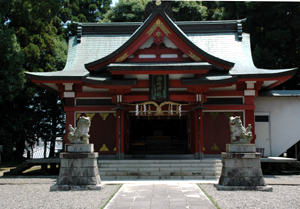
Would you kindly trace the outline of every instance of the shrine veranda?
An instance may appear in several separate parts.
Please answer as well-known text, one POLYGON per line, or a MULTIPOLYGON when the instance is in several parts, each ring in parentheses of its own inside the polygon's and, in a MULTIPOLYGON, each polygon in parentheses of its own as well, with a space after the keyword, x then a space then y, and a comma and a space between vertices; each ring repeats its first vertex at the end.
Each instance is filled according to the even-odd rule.
MULTIPOLYGON (((66 115, 66 128, 70 124, 75 127, 80 116, 87 116, 91 118, 90 137, 90 143, 94 144, 94 151, 111 158, 130 158, 136 155, 190 155, 196 158, 211 154, 218 154, 225 152, 226 144, 230 143, 229 116, 240 116, 244 126, 252 124, 253 139, 250 143, 255 143, 256 138, 255 115, 256 108, 254 100, 261 91, 270 89, 290 79, 295 73, 297 69, 279 69, 273 70, 256 68, 253 63, 250 46, 250 35, 242 32, 242 20, 204 21, 192 21, 178 22, 174 20, 169 5, 163 1, 160 6, 150 2, 145 11, 145 18, 144 22, 124 23, 77 23, 78 36, 70 37, 67 63, 63 71, 37 73, 27 72, 26 77, 39 86, 59 95, 62 99, 66 115)), ((67 128, 65 139, 68 144, 67 135, 69 131, 67 128)))

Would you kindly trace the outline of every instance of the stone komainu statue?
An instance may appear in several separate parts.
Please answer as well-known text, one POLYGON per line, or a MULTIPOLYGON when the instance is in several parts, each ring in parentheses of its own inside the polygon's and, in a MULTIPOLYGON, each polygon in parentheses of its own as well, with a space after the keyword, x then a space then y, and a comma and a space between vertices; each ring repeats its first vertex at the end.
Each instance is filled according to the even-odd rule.
POLYGON ((235 117, 231 116, 230 119, 229 124, 231 133, 231 143, 244 144, 250 144, 250 142, 252 139, 252 132, 250 131, 252 127, 250 123, 247 128, 244 128, 241 121, 240 117, 238 116, 235 117))
POLYGON ((79 121, 76 128, 74 129, 70 123, 69 126, 69 130, 68 137, 69 141, 73 144, 89 144, 89 139, 90 135, 88 134, 89 130, 90 125, 91 127, 90 117, 86 117, 83 116, 79 117, 79 121))

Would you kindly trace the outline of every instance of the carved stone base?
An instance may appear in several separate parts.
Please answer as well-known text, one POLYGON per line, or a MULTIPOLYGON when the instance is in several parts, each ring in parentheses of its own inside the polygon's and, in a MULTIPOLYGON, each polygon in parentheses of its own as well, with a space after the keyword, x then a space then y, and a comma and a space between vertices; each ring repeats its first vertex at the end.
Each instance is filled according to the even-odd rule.
POLYGON ((77 190, 100 190, 106 185, 101 183, 101 181, 98 169, 97 162, 98 153, 61 153, 60 156, 61 160, 61 164, 59 176, 56 185, 50 186, 50 191, 56 191, 77 190))
POLYGON ((104 188, 106 184, 102 184, 98 185, 90 185, 84 186, 68 185, 54 185, 50 187, 50 191, 68 191, 72 190, 72 191, 89 190, 100 190, 104 188))
POLYGON ((254 153, 256 152, 256 148, 255 144, 226 144, 226 152, 229 153, 254 153))
POLYGON ((219 184, 214 186, 219 190, 253 190, 268 191, 272 191, 272 187, 268 186, 268 188, 265 183, 261 169, 260 158, 260 153, 242 153, 238 152, 234 153, 226 153, 222 152, 222 171, 221 176, 219 180, 219 184))
POLYGON ((70 152, 83 153, 93 153, 94 151, 94 144, 68 144, 64 146, 66 147, 65 148, 66 152, 70 152))
POLYGON ((273 191, 273 188, 270 186, 265 185, 267 186, 224 186, 217 184, 219 185, 214 185, 217 189, 218 190, 229 191, 240 190, 257 191, 269 191, 269 192, 273 191))

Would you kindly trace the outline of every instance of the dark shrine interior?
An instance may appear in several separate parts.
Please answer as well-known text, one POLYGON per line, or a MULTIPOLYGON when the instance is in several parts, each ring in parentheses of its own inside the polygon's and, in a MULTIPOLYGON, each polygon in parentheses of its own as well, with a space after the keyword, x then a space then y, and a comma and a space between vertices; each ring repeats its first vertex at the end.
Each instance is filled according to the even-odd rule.
MULTIPOLYGON (((131 117, 130 122, 130 143, 134 145, 140 143, 145 143, 145 154, 186 154, 188 151, 188 145, 187 122, 187 117, 170 116, 168 117, 138 117, 131 117)), ((132 146, 131 152, 140 152, 141 148, 132 146)))

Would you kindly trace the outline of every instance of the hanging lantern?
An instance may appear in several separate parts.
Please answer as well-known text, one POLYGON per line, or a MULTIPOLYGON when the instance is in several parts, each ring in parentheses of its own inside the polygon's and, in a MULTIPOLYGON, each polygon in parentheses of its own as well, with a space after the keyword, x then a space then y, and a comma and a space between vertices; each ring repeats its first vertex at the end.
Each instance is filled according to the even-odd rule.
POLYGON ((143 107, 141 105, 140 110, 140 114, 143 115, 143 107))
POLYGON ((180 106, 176 105, 176 115, 180 114, 179 113, 179 109, 178 111, 179 107, 180 106))
POLYGON ((168 110, 168 115, 172 114, 171 113, 171 105, 169 103, 168 110))
POLYGON ((148 115, 151 115, 151 108, 149 104, 148 107, 148 115))
POLYGON ((136 106, 136 111, 135 115, 138 116, 139 114, 139 108, 137 103, 136 106))

